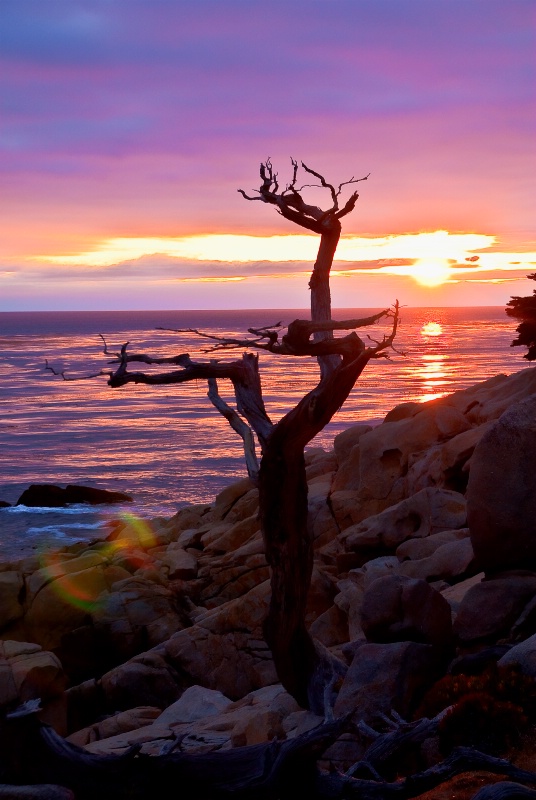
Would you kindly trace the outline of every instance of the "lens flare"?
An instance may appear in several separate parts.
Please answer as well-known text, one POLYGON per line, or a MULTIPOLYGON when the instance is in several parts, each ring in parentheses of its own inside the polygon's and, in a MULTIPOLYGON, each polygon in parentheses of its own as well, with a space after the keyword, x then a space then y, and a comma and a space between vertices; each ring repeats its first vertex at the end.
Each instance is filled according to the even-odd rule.
POLYGON ((125 511, 119 518, 124 523, 115 539, 104 542, 95 555, 102 557, 102 562, 80 563, 80 569, 76 570, 75 559, 65 559, 65 553, 49 551, 40 554, 40 566, 47 580, 53 590, 65 603, 84 611, 91 612, 96 610, 103 602, 98 598, 107 587, 103 570, 95 572, 95 567, 104 567, 113 560, 120 558, 126 566, 134 571, 148 562, 140 557, 140 551, 146 551, 157 544, 155 535, 149 522, 125 511))
POLYGON ((89 612, 94 611, 100 604, 98 597, 106 588, 104 577, 100 580, 93 569, 86 568, 76 572, 69 572, 69 567, 73 562, 62 557, 63 554, 50 552, 40 556, 41 568, 46 576, 50 581, 52 589, 65 603, 81 610, 89 612))

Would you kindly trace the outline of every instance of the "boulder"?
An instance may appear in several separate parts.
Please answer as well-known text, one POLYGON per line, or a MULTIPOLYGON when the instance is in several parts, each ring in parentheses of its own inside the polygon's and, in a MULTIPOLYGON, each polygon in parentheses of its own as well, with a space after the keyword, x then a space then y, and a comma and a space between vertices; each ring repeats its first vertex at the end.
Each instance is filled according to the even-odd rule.
POLYGON ((361 522, 346 527, 336 540, 323 549, 323 555, 334 560, 339 566, 349 568, 359 566, 379 553, 392 552, 407 540, 427 537, 443 530, 451 530, 463 527, 466 522, 466 507, 464 497, 459 493, 439 488, 426 488, 376 515, 370 516, 361 522), (340 554, 347 553, 347 558, 340 554))
POLYGON ((172 724, 193 722, 212 716, 218 715, 233 702, 221 693, 198 685, 194 685, 186 689, 180 698, 163 711, 158 718, 158 723, 172 724))
POLYGON ((29 700, 40 699, 42 708, 39 715, 41 720, 52 726, 60 735, 65 735, 67 730, 65 690, 67 686, 67 677, 58 658, 53 653, 43 650, 38 644, 6 640, 0 643, 0 707, 8 711, 29 700))
POLYGON ((523 674, 536 678, 536 634, 521 642, 515 645, 502 656, 497 663, 498 667, 518 667, 523 674))
POLYGON ((364 634, 369 642, 383 643, 390 642, 411 641, 432 645, 440 649, 448 648, 452 642, 452 627, 450 606, 442 596, 424 580, 414 579, 399 575, 389 575, 378 578, 372 582, 364 594, 361 610, 361 623, 364 634))
POLYGON ((200 685, 217 690, 233 700, 237 700, 252 691, 276 682, 277 678, 270 651, 264 640, 262 625, 267 613, 270 590, 269 582, 265 581, 242 596, 226 603, 198 617, 195 625, 175 634, 163 646, 166 660, 178 672, 185 676, 187 683, 200 685))
POLYGON ((17 501, 16 505, 24 505, 28 507, 64 507, 71 504, 114 504, 134 501, 132 497, 122 492, 117 492, 78 485, 68 485, 64 488, 53 484, 33 484, 24 491, 17 501))
POLYGON ((54 650, 61 645, 63 636, 86 622, 88 616, 97 606, 109 589, 104 566, 99 564, 77 572, 69 572, 59 575, 40 588, 32 597, 24 621, 28 631, 32 633, 32 639, 47 649, 54 650))
POLYGON ((531 367, 512 374, 508 376, 503 374, 497 375, 487 380, 474 385, 465 390, 460 390, 451 394, 445 399, 448 404, 462 412, 472 425, 479 425, 490 420, 496 420, 511 406, 527 398, 536 393, 536 371, 531 367))
POLYGON ((364 423, 358 423, 347 428, 335 436, 333 443, 334 451, 339 467, 350 454, 354 446, 358 444, 360 439, 363 434, 367 433, 373 429, 371 425, 364 423))
POLYGON ((181 612, 177 599, 169 589, 138 577, 130 577, 113 585, 113 591, 104 594, 91 611, 91 618, 100 653, 100 663, 105 664, 107 669, 166 640, 179 630, 190 624, 184 612, 181 612))
POLYGON ((365 424, 357 424, 343 431, 336 436, 334 440, 334 449, 338 464, 338 468, 334 477, 333 486, 333 491, 348 490, 355 490, 359 489, 360 474, 359 471, 359 462, 360 456, 359 443, 360 437, 372 430, 372 426, 365 424))
POLYGON ((395 554, 401 562, 408 560, 419 560, 427 558, 435 553, 438 548, 447 543, 461 540, 469 537, 469 528, 460 528, 460 529, 440 531, 425 538, 419 538, 407 540, 397 548, 395 554))
POLYGON ((402 563, 398 570, 399 574, 414 578, 421 578, 429 581, 461 579, 476 571, 474 555, 470 539, 466 537, 456 541, 446 542, 440 546, 428 557, 417 560, 409 560, 402 563))
POLYGON ((82 748, 92 742, 98 741, 129 732, 149 725, 157 719, 162 713, 160 709, 152 706, 144 706, 117 713, 67 736, 67 741, 82 748))
POLYGON ((0 629, 4 628, 10 623, 20 618, 24 615, 24 609, 21 603, 21 591, 24 585, 23 575, 18 570, 7 570, 0 573, 0 629))
POLYGON ((469 589, 461 601, 454 624, 454 630, 460 641, 466 644, 470 643, 495 641, 499 638, 508 636, 512 627, 526 606, 536 593, 536 574, 512 574, 489 579, 482 580, 469 589))
POLYGON ((467 492, 468 523, 475 556, 480 569, 490 574, 510 569, 536 569, 536 470, 534 466, 534 455, 536 451, 536 395, 509 408, 481 439, 473 454, 467 492))
POLYGON ((444 404, 433 402, 424 404, 421 411, 413 417, 396 421, 383 423, 361 437, 359 442, 360 454, 359 469, 360 473, 359 496, 366 509, 366 515, 376 513, 402 500, 405 494, 405 477, 408 471, 411 456, 440 442, 445 441, 469 429, 471 425, 461 412, 444 404))
POLYGON ((436 486, 454 490, 463 494, 466 491, 472 454, 476 445, 494 422, 490 421, 459 434, 445 442, 413 455, 408 462, 409 466, 406 481, 406 494, 412 494, 428 486, 436 486))
POLYGON ((137 656, 104 674, 99 682, 99 688, 103 695, 105 704, 109 711, 126 710, 142 706, 152 706, 163 710, 178 699, 188 684, 181 675, 170 665, 165 657, 165 649, 162 645, 137 656))
POLYGON ((423 693, 436 680, 438 669, 438 659, 434 648, 429 645, 412 642, 380 643, 364 643, 357 647, 353 659, 344 679, 335 704, 334 712, 337 717, 353 712, 356 719, 362 720, 373 726, 378 724, 380 714, 389 715, 392 709, 407 719, 423 693))

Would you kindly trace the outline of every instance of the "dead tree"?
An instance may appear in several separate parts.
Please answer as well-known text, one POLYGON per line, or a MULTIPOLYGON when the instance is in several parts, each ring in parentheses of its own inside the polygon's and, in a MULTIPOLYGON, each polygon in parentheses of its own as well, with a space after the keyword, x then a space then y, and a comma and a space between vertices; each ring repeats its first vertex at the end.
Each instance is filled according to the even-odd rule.
POLYGON ((253 797, 259 800, 289 800, 301 796, 316 800, 409 800, 433 789, 459 773, 477 770, 510 778, 479 791, 471 800, 505 800, 509 798, 536 798, 536 773, 516 767, 508 761, 465 747, 456 747, 445 760, 422 771, 395 780, 382 775, 385 765, 398 753, 402 765, 409 740, 419 743, 434 730, 435 720, 423 719, 403 726, 400 732, 379 735, 361 763, 365 777, 357 776, 357 770, 324 772, 318 769, 317 760, 330 744, 351 725, 349 717, 322 724, 294 738, 214 752, 189 754, 167 749, 159 755, 150 756, 142 753, 138 744, 118 755, 97 755, 68 742, 38 719, 39 701, 31 701, 0 720, 0 781, 6 797, 71 797, 68 790, 79 800, 143 800, 173 796, 170 787, 180 787, 181 796, 201 798, 205 800, 248 800, 253 797))
POLYGON ((253 429, 260 445, 261 457, 258 481, 260 500, 260 521, 267 559, 271 569, 271 600, 264 631, 280 681, 302 706, 324 713, 326 689, 340 665, 314 643, 305 626, 306 602, 312 574, 313 548, 307 525, 307 489, 304 448, 327 424, 342 405, 370 360, 384 357, 393 344, 399 319, 398 303, 365 319, 333 320, 331 315, 330 272, 341 232, 341 220, 354 209, 358 196, 355 190, 341 208, 340 199, 343 187, 367 178, 352 178, 336 188, 317 172, 302 164, 303 169, 330 197, 330 206, 325 210, 305 202, 302 187, 297 186, 299 166, 294 160, 292 179, 284 189, 280 188, 270 160, 260 166, 261 187, 253 197, 239 190, 245 198, 272 204, 285 219, 320 235, 319 250, 309 283, 311 294, 311 318, 294 320, 283 335, 281 325, 249 329, 250 336, 236 339, 219 337, 196 331, 210 342, 214 351, 244 349, 241 359, 228 362, 216 361, 213 357, 205 362, 194 362, 187 353, 162 359, 128 352, 127 343, 115 356, 119 365, 109 376, 109 386, 116 388, 132 383, 153 386, 175 384, 201 379, 209 382, 211 399, 246 442, 246 450, 251 456, 249 473, 257 480, 256 468, 246 430, 253 429), (259 371, 258 350, 277 355, 317 358, 320 370, 320 381, 298 404, 277 422, 270 420, 264 404, 259 371), (369 339, 367 345, 354 330, 382 320, 389 320, 389 333, 378 340, 369 339), (216 386, 219 380, 231 381, 236 399, 236 411, 220 401, 216 386), (133 362, 180 367, 164 372, 130 371, 133 362), (350 331, 345 336, 335 337, 333 331, 350 331))

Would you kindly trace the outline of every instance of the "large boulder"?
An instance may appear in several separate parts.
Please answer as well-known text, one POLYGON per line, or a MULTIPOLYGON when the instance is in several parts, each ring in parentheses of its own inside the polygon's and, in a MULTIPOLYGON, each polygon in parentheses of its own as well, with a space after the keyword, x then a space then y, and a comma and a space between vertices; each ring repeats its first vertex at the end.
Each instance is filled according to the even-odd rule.
POLYGON ((364 594, 361 610, 361 622, 364 633, 368 641, 377 643, 411 641, 433 645, 441 650, 452 643, 452 630, 451 611, 448 603, 427 581, 398 575, 386 575, 373 581, 364 594))
POLYGON ((480 440, 473 453, 467 492, 468 523, 475 556, 479 568, 490 574, 509 569, 536 569, 536 471, 534 464, 536 449, 536 394, 508 409, 480 440))
POLYGON ((277 681, 271 653, 264 640, 262 626, 267 613, 270 593, 269 581, 265 581, 241 597, 227 602, 197 618, 196 624, 173 635, 162 647, 166 661, 185 677, 189 684, 197 683, 208 688, 217 690, 235 701, 250 692, 277 681))
POLYGON ((505 575, 476 582, 467 592, 461 601, 454 624, 454 630, 460 641, 464 644, 495 641, 499 638, 507 637, 526 606, 536 594, 536 575, 527 573, 505 575))
POLYGON ((58 733, 66 735, 66 713, 65 690, 67 686, 67 677, 58 658, 52 653, 45 651, 37 644, 7 640, 0 642, 0 708, 5 712, 29 700, 39 699, 42 709, 39 714, 41 720, 55 728, 58 733))
POLYGON ((341 571, 360 566, 376 555, 388 552, 392 552, 404 542, 411 539, 422 539, 444 530, 454 530, 466 525, 465 497, 457 492, 440 488, 426 488, 391 507, 358 523, 348 525, 337 538, 322 549, 322 557, 329 563, 335 563, 341 571))
POLYGON ((412 458, 415 454, 426 450, 433 445, 447 440, 469 429, 471 425, 460 411, 443 403, 435 401, 423 405, 422 410, 413 417, 390 422, 385 422, 362 436, 359 441, 360 456, 359 463, 360 480, 359 485, 359 493, 364 516, 376 513, 402 500, 406 492, 406 475, 412 458))
POLYGON ((364 721, 374 726, 378 724, 381 714, 388 715, 394 710, 407 719, 422 694, 437 679, 438 661, 436 650, 429 645, 412 642, 381 643, 364 643, 356 647, 352 662, 344 679, 336 701, 334 711, 336 716, 354 713, 356 718, 364 721))

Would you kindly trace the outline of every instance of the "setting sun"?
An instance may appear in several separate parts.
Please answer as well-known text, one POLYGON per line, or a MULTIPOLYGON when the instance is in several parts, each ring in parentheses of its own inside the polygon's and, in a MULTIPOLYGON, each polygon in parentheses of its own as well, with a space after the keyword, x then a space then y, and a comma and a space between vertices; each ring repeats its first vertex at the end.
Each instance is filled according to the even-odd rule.
POLYGON ((410 273, 413 278, 422 285, 431 287, 438 286, 446 282, 451 275, 451 271, 448 260, 437 258, 425 258, 423 259, 418 259, 412 267, 410 273))

